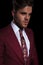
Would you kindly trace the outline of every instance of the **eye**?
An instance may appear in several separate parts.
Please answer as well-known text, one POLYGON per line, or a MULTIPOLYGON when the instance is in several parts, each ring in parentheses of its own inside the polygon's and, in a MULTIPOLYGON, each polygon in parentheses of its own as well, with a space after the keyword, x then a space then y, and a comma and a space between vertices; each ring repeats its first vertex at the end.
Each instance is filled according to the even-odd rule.
POLYGON ((24 12, 23 12, 19 12, 23 15, 27 14, 24 12))
POLYGON ((31 14, 33 13, 29 13, 29 16, 33 15, 31 14))

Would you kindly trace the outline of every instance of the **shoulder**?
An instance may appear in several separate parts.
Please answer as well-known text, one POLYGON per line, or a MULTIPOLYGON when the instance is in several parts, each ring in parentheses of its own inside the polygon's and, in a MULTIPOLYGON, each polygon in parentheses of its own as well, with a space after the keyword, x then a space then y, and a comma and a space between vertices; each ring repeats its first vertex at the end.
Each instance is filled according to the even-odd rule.
POLYGON ((26 33, 30 34, 34 34, 33 30, 31 28, 27 28, 25 29, 26 33))
POLYGON ((5 27, 1 29, 0 30, 0 38, 3 37, 7 36, 7 35, 10 31, 10 24, 5 27))
POLYGON ((34 33, 32 29, 27 28, 26 31, 26 33, 31 44, 31 47, 35 42, 35 38, 34 33))
POLYGON ((34 31, 32 29, 28 28, 26 28, 26 33, 29 39, 33 40, 34 38, 34 31))

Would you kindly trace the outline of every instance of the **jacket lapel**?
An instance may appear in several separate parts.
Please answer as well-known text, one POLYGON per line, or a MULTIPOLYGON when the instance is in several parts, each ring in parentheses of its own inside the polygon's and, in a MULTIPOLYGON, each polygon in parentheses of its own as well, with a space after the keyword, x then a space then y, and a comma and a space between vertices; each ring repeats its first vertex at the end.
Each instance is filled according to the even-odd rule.
MULTIPOLYGON (((10 25, 10 30, 9 28, 10 32, 10 43, 11 41, 10 46, 11 46, 13 51, 16 55, 18 58, 18 60, 19 58, 22 63, 23 61, 23 56, 22 51, 17 38, 16 38, 15 34, 12 29, 10 25)), ((13 53, 13 55, 14 55, 14 54, 13 53)))

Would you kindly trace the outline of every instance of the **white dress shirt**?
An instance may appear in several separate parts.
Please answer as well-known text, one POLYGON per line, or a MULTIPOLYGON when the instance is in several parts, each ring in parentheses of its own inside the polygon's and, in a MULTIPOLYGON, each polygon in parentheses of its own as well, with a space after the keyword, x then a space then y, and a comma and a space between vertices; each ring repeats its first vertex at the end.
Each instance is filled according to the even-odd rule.
MULTIPOLYGON (((20 28, 12 21, 11 24, 11 26, 17 38, 20 45, 21 47, 21 43, 19 31, 20 28)), ((30 44, 30 42, 28 38, 24 29, 23 29, 22 33, 26 43, 28 54, 29 57, 30 44)))

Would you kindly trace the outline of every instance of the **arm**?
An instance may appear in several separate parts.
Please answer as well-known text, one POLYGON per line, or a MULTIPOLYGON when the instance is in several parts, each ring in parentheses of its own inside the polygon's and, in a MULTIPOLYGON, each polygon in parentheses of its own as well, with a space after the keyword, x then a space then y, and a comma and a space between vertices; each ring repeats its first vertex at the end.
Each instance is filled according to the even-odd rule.
POLYGON ((33 65, 39 65, 37 52, 35 45, 33 32, 30 34, 32 34, 32 38, 31 42, 32 40, 31 45, 31 54, 33 65))
POLYGON ((4 48, 1 38, 0 41, 0 65, 4 65, 4 63, 3 60, 4 62, 3 56, 4 48))
POLYGON ((31 51, 32 55, 31 53, 32 57, 32 60, 34 65, 39 65, 38 61, 38 57, 37 52, 34 44, 31 51))

